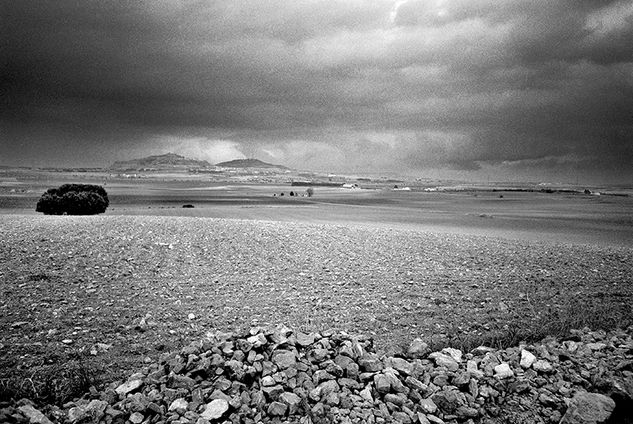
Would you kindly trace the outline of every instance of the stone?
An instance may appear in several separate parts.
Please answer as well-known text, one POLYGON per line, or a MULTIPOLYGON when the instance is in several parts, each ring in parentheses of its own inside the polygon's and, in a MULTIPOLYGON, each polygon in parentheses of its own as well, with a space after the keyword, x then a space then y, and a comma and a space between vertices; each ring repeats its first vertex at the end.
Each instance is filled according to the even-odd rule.
POLYGON ((405 379, 405 383, 409 388, 424 392, 428 389, 428 386, 421 382, 421 381, 414 377, 409 376, 405 379))
POLYGON ((326 397, 327 396, 331 393, 340 391, 340 388, 336 380, 328 380, 328 381, 321 383, 318 387, 319 390, 322 397, 326 397))
POLYGON ((386 402, 390 402, 400 407, 401 407, 405 404, 406 398, 403 399, 402 397, 391 393, 389 393, 384 396, 384 401, 386 402))
POLYGON ((593 351, 598 351, 604 349, 607 345, 604 343, 600 342, 597 342, 593 343, 588 343, 584 346, 587 348, 593 351))
POLYGON ((404 359, 400 358, 389 358, 389 366, 401 373, 408 375, 411 375, 413 371, 413 364, 404 359))
POLYGON ((461 362, 462 358, 462 354, 461 350, 448 347, 449 348, 443 348, 441 352, 450 356, 457 362, 461 362))
POLYGON ((297 342, 300 346, 305 347, 312 345, 315 341, 317 336, 313 333, 307 334, 300 332, 299 331, 296 335, 297 342))
POLYGON ((417 415, 418 420, 419 424, 430 424, 430 422, 425 414, 418 412, 417 415))
POLYGON ((168 411, 175 411, 182 415, 186 412, 189 404, 184 398, 179 398, 175 400, 169 405, 168 411))
POLYGON ((383 372, 390 384, 391 390, 400 393, 408 393, 409 389, 403 385, 402 381, 397 377, 393 370, 385 369, 383 372))
POLYGON ((527 391, 530 389, 530 385, 528 381, 524 380, 518 380, 511 383, 510 382, 509 388, 508 386, 510 392, 518 393, 522 393, 527 391))
POLYGON ((452 384, 455 386, 460 387, 464 387, 468 385, 470 381, 470 373, 466 372, 460 372, 458 371, 455 375, 452 380, 452 384))
POLYGON ((416 359, 422 358, 429 352, 429 348, 427 343, 425 343, 421 338, 417 338, 412 341, 407 350, 407 356, 411 358, 416 359))
POLYGON ((367 355, 362 357, 358 360, 358 364, 363 371, 370 372, 376 372, 380 371, 384 368, 384 364, 377 358, 367 355))
POLYGON ((565 414, 561 419, 560 424, 587 424, 602 423, 609 419, 615 407, 615 402, 609 397, 602 394, 581 391, 576 393, 569 403, 569 406, 565 414))
POLYGON ((430 414, 426 416, 429 422, 433 424, 444 424, 445 422, 441 419, 440 418, 435 416, 436 415, 430 415, 430 414))
POLYGON ((28 419, 30 423, 35 424, 53 424, 42 412, 30 405, 23 405, 18 408, 28 419))
POLYGON ((343 387, 351 389, 359 389, 363 386, 357 381, 353 379, 347 378, 341 378, 337 380, 339 381, 338 382, 341 387, 343 387))
POLYGON ((537 371, 540 372, 545 373, 549 373, 553 371, 554 369, 552 365, 549 361, 543 360, 537 360, 537 361, 533 363, 532 368, 537 371))
POLYGON ((294 352, 283 350, 278 350, 273 353, 272 360, 281 370, 285 369, 295 365, 296 363, 296 357, 294 352))
POLYGON ((319 363, 325 361, 328 357, 330 352, 326 349, 314 349, 310 351, 309 350, 308 356, 311 362, 314 363, 319 363))
POLYGON ((462 405, 460 399, 454 391, 443 390, 432 395, 431 398, 436 405, 440 409, 446 414, 452 414, 462 405))
POLYGON ((187 389, 192 389, 196 384, 195 380, 190 377, 183 375, 176 375, 170 375, 170 387, 176 389, 180 388, 187 389))
POLYGON ((467 362, 466 369, 470 376, 479 379, 483 378, 484 374, 481 370, 479 370, 477 363, 473 360, 468 360, 467 362))
POLYGON ((283 386, 279 385, 273 385, 275 386, 271 386, 263 387, 262 390, 268 397, 272 399, 276 399, 280 394, 284 392, 283 386))
POLYGON ((93 422, 98 422, 105 414, 106 409, 109 404, 105 401, 95 399, 88 403, 87 405, 83 405, 71 408, 68 412, 68 418, 72 423, 85 420, 89 420, 93 422))
POLYGON ((527 369, 531 367, 532 365, 536 360, 536 356, 530 352, 522 348, 521 352, 521 356, 520 365, 523 369, 527 369))
POLYGON ((360 391, 359 396, 363 399, 373 404, 374 400, 371 392, 371 388, 370 385, 367 385, 364 389, 360 391))
POLYGON ((494 367, 494 369, 495 377, 499 379, 504 379, 513 377, 515 375, 514 374, 508 363, 502 363, 494 367))
POLYGON ((438 352, 433 353, 428 356, 433 359, 438 367, 444 367, 453 373, 459 369, 459 365, 452 356, 438 352))
POLYGON ((129 420, 132 424, 140 424, 142 423, 144 419, 144 415, 139 412, 135 412, 130 415, 129 420))
POLYGON ((405 413, 400 411, 395 411, 392 415, 394 422, 399 423, 405 424, 409 424, 412 422, 411 417, 405 413))
POLYGON ((477 409, 463 405, 457 408, 454 414, 455 415, 460 419, 463 420, 470 418, 476 418, 480 415, 477 409))
POLYGON ((296 413, 299 405, 302 399, 294 393, 290 392, 283 392, 279 397, 279 401, 287 405, 289 409, 289 413, 292 414, 296 413))
POLYGON ((267 340, 264 334, 260 333, 258 334, 257 334, 247 338, 247 340, 254 348, 258 348, 266 344, 267 344, 267 340))
POLYGON ((545 393, 540 393, 538 398, 540 403, 547 407, 552 407, 552 408, 556 407, 558 403, 554 397, 553 397, 548 393, 543 392, 545 393))
POLYGON ((374 386, 377 392, 384 394, 389 392, 391 387, 390 381, 389 380, 386 375, 382 374, 377 374, 375 375, 374 376, 374 386))
POLYGON ((275 379, 272 376, 268 375, 269 376, 264 376, 261 380, 261 385, 264 386, 274 386, 276 383, 275 379))
POLYGON ((438 408, 434 401, 430 398, 426 398, 428 399, 422 399, 418 404, 421 410, 428 414, 435 414, 438 408))
POLYGON ((443 387, 448 385, 449 383, 449 376, 445 373, 439 373, 433 380, 433 384, 439 387, 443 387))
POLYGON ((227 401, 223 399, 215 399, 207 404, 204 410, 200 416, 205 419, 212 421, 218 419, 224 415, 229 409, 229 405, 227 401))
POLYGON ((130 393, 135 391, 139 389, 144 384, 142 380, 138 379, 134 379, 122 384, 115 389, 115 391, 119 396, 123 397, 130 393))
POLYGON ((274 401, 272 402, 271 402, 267 409, 267 413, 272 416, 281 416, 285 415, 286 412, 288 408, 289 407, 285 404, 280 402, 274 401))

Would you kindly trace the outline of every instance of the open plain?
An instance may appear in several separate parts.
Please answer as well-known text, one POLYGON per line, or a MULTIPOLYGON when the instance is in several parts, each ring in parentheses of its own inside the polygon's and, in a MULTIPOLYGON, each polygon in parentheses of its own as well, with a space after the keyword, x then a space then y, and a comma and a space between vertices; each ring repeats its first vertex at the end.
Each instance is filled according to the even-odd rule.
POLYGON ((226 331, 252 325, 273 326, 281 323, 306 332, 333 329, 373 336, 379 352, 393 352, 418 336, 435 346, 456 345, 468 350, 481 342, 502 347, 577 328, 609 329, 630 324, 633 316, 633 228, 631 224, 633 203, 630 196, 596 196, 574 193, 508 192, 481 190, 447 192, 395 191, 384 187, 356 190, 317 187, 314 197, 289 197, 290 185, 187 182, 109 182, 110 209, 100 216, 41 216, 33 211, 42 189, 31 181, 30 189, 0 195, 0 289, 0 367, 5 397, 20 389, 34 397, 43 390, 39 378, 76 360, 98 373, 98 381, 105 383, 121 378, 164 351, 181 347, 213 330, 226 331), (18 376, 23 386, 8 387, 18 376))

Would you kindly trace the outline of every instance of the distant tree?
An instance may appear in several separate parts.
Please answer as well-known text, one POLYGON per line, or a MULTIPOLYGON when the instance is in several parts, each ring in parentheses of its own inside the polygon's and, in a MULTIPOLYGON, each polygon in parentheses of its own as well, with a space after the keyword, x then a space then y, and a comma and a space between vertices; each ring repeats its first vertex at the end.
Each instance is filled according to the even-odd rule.
POLYGON ((49 189, 42 195, 37 204, 36 211, 41 212, 47 215, 89 215, 104 213, 109 205, 107 193, 103 187, 95 185, 81 184, 65 184, 57 188, 49 189))
POLYGON ((309 187, 306 189, 306 193, 308 197, 312 197, 314 193, 314 191, 313 187, 309 187))

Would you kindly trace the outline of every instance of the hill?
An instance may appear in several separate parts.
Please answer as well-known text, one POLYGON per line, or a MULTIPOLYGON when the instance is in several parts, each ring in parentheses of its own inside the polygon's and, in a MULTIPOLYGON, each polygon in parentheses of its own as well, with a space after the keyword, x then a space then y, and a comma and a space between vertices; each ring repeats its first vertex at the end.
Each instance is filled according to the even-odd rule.
POLYGON ((137 170, 160 169, 182 169, 206 167, 212 166, 208 161, 191 159, 174 153, 167 153, 162 155, 154 155, 138 159, 134 159, 127 161, 118 161, 111 165, 110 169, 123 170, 137 170))
POLYGON ((252 159, 237 159, 229 161, 218 163, 215 165, 220 167, 243 168, 267 168, 290 169, 282 165, 278 165, 267 163, 257 159, 252 159))

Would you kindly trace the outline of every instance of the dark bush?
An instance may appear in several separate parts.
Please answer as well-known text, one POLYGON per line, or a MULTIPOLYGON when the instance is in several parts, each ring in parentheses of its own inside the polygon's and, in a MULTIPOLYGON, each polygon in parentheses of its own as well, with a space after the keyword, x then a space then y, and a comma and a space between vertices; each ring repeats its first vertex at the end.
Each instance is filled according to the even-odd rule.
POLYGON ((65 184, 57 188, 48 189, 39 200, 36 207, 36 212, 41 212, 47 215, 89 215, 103 213, 109 205, 109 201, 107 193, 103 187, 95 185, 81 184, 65 184))

